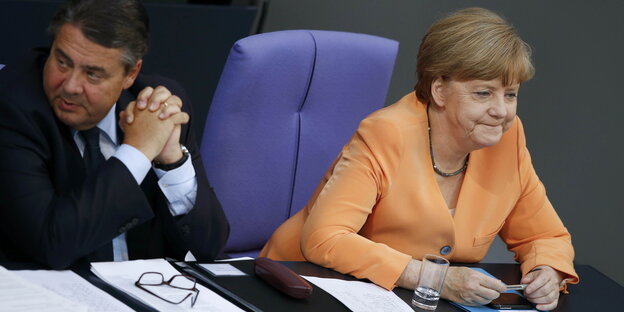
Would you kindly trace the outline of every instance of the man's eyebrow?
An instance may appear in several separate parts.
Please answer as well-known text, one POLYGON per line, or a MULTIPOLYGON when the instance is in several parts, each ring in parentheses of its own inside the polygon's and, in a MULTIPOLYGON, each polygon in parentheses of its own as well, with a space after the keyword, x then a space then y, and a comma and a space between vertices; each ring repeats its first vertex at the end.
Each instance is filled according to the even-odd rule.
POLYGON ((55 53, 59 55, 62 58, 68 61, 73 64, 73 60, 62 50, 60 48, 56 48, 55 51, 55 53))
POLYGON ((83 65, 85 66, 80 66, 84 69, 88 71, 97 72, 104 74, 107 74, 106 70, 103 67, 91 65, 83 65))
MULTIPOLYGON (((108 75, 108 73, 103 67, 94 65, 81 65, 80 67, 84 70, 99 73, 103 75, 108 75)), ((60 57, 64 59, 70 63, 70 65, 73 65, 73 61, 63 50, 59 48, 55 48, 55 53, 59 55, 60 57)))

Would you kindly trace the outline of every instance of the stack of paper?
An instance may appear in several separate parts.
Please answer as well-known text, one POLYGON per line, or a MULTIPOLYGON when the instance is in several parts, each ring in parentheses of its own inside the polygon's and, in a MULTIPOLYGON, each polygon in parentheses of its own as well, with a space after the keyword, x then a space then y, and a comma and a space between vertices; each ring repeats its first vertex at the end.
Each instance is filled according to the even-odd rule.
POLYGON ((62 271, 42 270, 21 270, 12 272, 61 296, 74 302, 78 303, 87 307, 89 312, 130 312, 134 311, 104 291, 96 287, 72 271, 66 270, 62 271))
POLYGON ((354 312, 370 312, 385 311, 408 312, 413 312, 413 309, 394 293, 374 284, 360 281, 349 281, 337 279, 305 276, 302 277, 311 282, 333 296, 354 312))
MULTIPOLYGON (((200 291, 194 307, 191 307, 191 302, 190 298, 177 305, 169 303, 135 286, 135 283, 144 272, 160 272, 167 281, 171 276, 181 274, 164 259, 153 259, 149 260, 140 260, 117 262, 100 262, 91 264, 91 269, 94 274, 106 282, 129 295, 154 308, 160 311, 213 311, 217 312, 222 311, 244 311, 220 296, 209 289, 199 284, 196 286, 200 291)), ((169 287, 167 286, 158 286, 161 287, 169 287)))
POLYGON ((8 311, 15 312, 24 311, 59 312, 68 311, 72 312, 74 311, 87 312, 87 307, 71 301, 60 296, 40 286, 30 282, 1 266, 0 267, 0 311, 8 311))

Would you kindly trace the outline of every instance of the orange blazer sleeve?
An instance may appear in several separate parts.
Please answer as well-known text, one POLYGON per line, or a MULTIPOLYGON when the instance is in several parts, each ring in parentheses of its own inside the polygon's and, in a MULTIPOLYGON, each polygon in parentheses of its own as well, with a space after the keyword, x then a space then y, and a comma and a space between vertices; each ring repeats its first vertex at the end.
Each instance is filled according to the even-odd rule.
POLYGON ((570 283, 578 283, 579 280, 573 266, 574 251, 571 241, 571 236, 561 221, 547 197, 544 185, 540 181, 532 165, 531 158, 526 145, 526 141, 522 124, 519 119, 515 119, 518 124, 518 164, 521 189, 521 195, 514 208, 508 216, 499 234, 510 250, 516 254, 515 259, 520 262, 523 275, 527 274, 530 270, 540 265, 547 265, 567 275, 570 283))
POLYGON ((392 181, 388 179, 397 168, 404 147, 401 141, 401 135, 393 123, 367 118, 361 124, 349 144, 346 145, 324 187, 319 194, 302 229, 301 249, 305 257, 310 261, 329 268, 361 278, 366 278, 387 289, 392 288, 412 257, 396 250, 385 244, 374 242, 358 234, 374 208, 377 201, 384 195, 392 181))

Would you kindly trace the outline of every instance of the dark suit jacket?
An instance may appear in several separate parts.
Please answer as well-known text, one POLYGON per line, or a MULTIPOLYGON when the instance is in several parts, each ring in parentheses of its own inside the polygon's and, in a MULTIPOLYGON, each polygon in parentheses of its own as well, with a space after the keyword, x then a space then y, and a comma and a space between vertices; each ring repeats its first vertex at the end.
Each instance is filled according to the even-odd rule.
MULTIPOLYGON (((190 150, 198 184, 196 205, 187 215, 173 217, 169 212, 167 201, 157 184, 157 178, 152 169, 139 187, 127 168, 115 156, 108 159, 93 176, 86 177, 83 159, 71 136, 70 129, 56 118, 42 88, 42 68, 48 53, 39 51, 32 56, 28 62, 10 64, 0 72, 0 245, 8 261, 34 260, 53 268, 64 268, 81 259, 92 261, 112 260, 111 240, 125 231, 130 259, 164 257, 183 259, 187 250, 191 250, 198 260, 213 260, 220 252, 229 234, 229 226, 221 207, 206 179, 197 144, 188 125, 183 126, 180 141, 190 150)), ((144 86, 163 85, 182 98, 185 111, 190 112, 190 102, 178 84, 165 78, 140 75, 133 86, 123 92, 117 103, 117 111, 124 108, 144 86)), ((123 133, 119 128, 120 142, 123 142, 123 133)))

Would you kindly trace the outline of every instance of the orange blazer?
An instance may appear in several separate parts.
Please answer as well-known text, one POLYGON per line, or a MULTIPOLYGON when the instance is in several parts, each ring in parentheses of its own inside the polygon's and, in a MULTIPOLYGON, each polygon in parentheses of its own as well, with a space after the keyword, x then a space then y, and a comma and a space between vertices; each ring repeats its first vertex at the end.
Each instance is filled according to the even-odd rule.
POLYGON ((278 228, 259 254, 276 260, 306 260, 358 278, 366 278, 387 289, 392 289, 411 258, 421 259, 424 254, 439 254, 454 262, 478 262, 485 256, 497 233, 520 262, 523 275, 538 265, 547 265, 568 275, 571 283, 578 283, 578 277, 573 266, 574 252, 569 234, 547 198, 544 187, 535 172, 526 145, 522 124, 517 117, 513 125, 503 136, 497 145, 472 152, 460 192, 454 217, 451 215, 436 182, 429 150, 426 106, 418 101, 413 91, 396 103, 373 113, 361 122, 356 132, 329 169, 306 206, 278 228))

